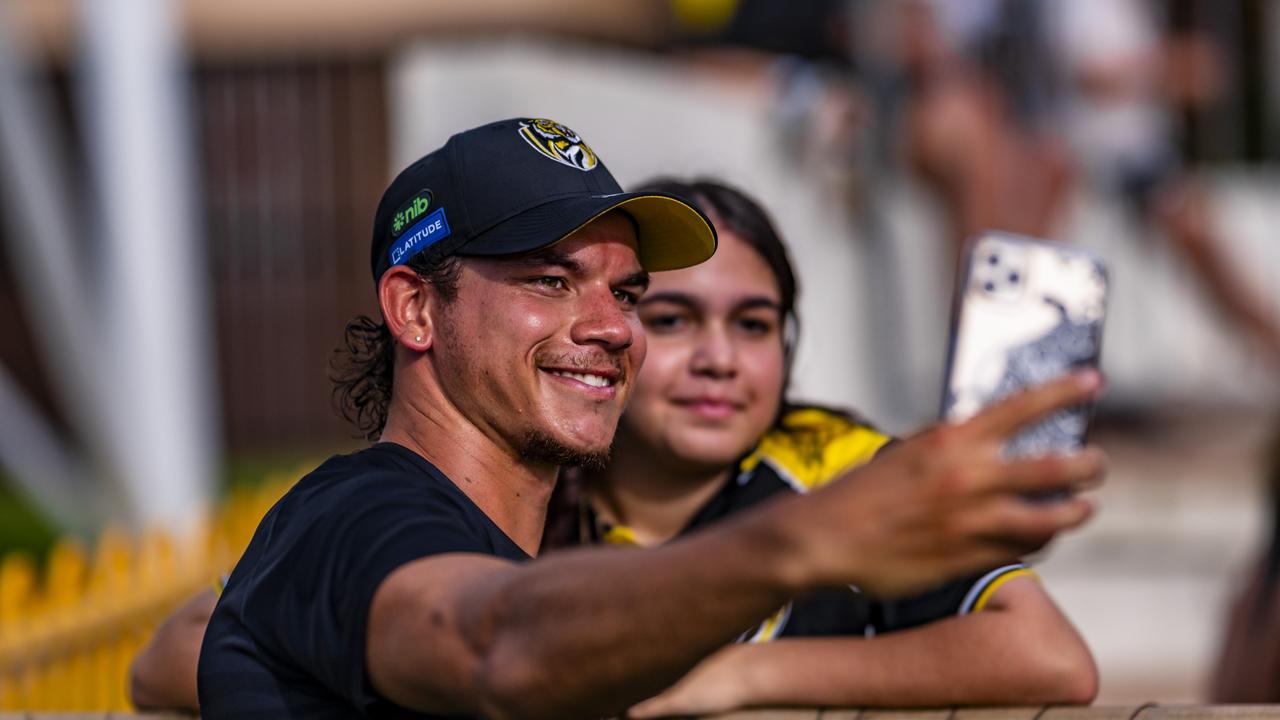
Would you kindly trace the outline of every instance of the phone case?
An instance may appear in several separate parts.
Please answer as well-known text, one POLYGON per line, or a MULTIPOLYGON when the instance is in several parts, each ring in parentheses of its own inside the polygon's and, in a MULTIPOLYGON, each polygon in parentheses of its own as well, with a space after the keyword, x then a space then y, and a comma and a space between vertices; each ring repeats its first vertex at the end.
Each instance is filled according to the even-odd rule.
MULTIPOLYGON (((971 242, 965 257, 953 308, 942 416, 947 421, 962 421, 1012 392, 1054 379, 1076 368, 1098 365, 1109 278, 1102 260, 1084 248, 992 231, 971 242)), ((1092 408, 1084 406, 1060 411, 1016 435, 1005 448, 1014 457, 1077 449, 1083 445, 1092 408)))

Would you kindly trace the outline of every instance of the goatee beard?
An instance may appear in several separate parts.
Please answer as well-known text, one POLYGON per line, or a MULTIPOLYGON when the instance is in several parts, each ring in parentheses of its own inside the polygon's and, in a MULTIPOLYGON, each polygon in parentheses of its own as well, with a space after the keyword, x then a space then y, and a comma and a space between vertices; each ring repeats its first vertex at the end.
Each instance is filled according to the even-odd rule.
POLYGON ((551 464, 563 467, 580 467, 593 471, 603 470, 609 460, 609 449, 590 451, 572 447, 544 432, 530 430, 523 438, 518 449, 521 459, 527 462, 551 464))

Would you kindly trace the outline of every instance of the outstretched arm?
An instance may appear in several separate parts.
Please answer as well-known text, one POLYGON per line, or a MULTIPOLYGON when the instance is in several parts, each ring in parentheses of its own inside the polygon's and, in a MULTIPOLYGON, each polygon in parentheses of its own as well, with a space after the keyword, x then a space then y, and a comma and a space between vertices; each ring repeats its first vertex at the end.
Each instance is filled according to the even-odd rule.
POLYGON ((745 707, 786 705, 929 707, 960 705, 1004 705, 1089 704, 1097 692, 1097 670, 1087 646, 1034 577, 1018 577, 1002 585, 981 612, 952 617, 907 630, 866 638, 843 637, 788 639, 767 643, 733 645, 709 657, 669 690, 632 708, 627 715, 636 718, 711 714, 745 707))
POLYGON ((1003 442, 1021 426, 1058 408, 1079 404, 1097 391, 1098 377, 1084 374, 1012 397, 962 424, 937 427, 897 445, 847 477, 807 496, 788 498, 745 513, 688 538, 651 550, 583 549, 519 566, 485 556, 454 554, 429 557, 398 568, 377 588, 369 613, 366 664, 373 685, 381 694, 406 707, 429 712, 472 712, 495 718, 596 716, 616 712, 669 686, 709 653, 804 589, 853 583, 881 595, 906 594, 944 578, 1009 561, 1046 543, 1058 531, 1084 522, 1091 505, 1079 496, 1056 503, 1026 503, 1021 493, 1092 485, 1103 468, 1099 452, 1015 461, 1002 456, 1003 442))

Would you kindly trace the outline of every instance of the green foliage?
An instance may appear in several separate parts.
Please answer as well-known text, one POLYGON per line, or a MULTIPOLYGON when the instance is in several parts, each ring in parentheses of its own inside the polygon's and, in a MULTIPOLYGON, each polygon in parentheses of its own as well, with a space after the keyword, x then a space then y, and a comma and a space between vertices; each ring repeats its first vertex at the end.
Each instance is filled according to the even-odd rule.
POLYGON ((23 494, 0 476, 0 556, 13 551, 24 551, 41 558, 60 534, 60 530, 53 521, 23 494))

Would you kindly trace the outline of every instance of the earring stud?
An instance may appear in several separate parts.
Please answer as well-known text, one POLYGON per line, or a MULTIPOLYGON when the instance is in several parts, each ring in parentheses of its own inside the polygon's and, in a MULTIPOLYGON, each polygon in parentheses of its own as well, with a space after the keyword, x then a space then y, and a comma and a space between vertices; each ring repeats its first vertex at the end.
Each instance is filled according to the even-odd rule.
POLYGON ((423 338, 419 335, 420 336, 415 336, 415 342, 422 342, 423 338))

